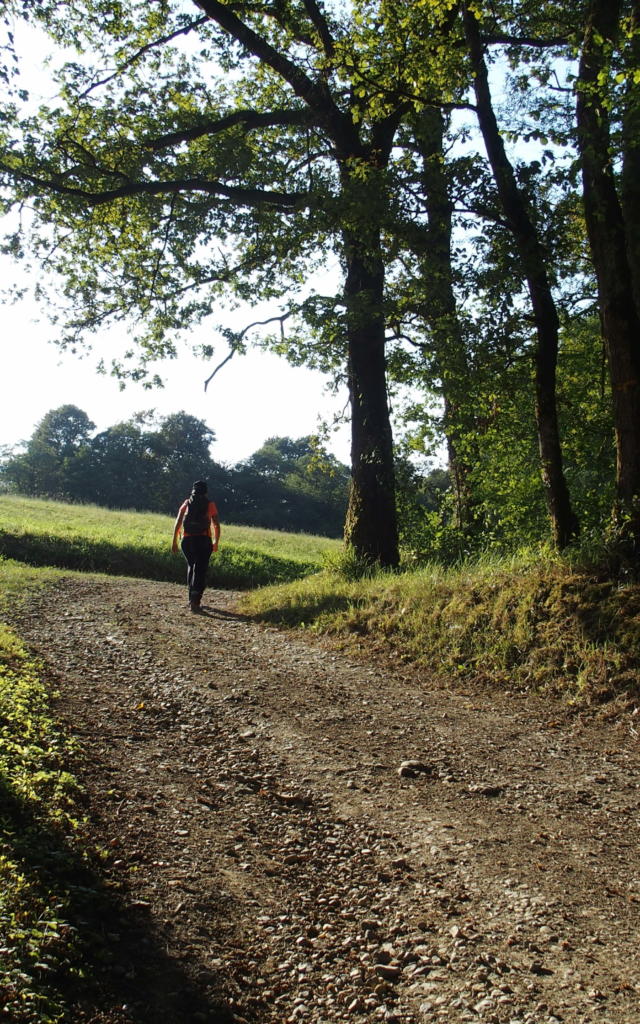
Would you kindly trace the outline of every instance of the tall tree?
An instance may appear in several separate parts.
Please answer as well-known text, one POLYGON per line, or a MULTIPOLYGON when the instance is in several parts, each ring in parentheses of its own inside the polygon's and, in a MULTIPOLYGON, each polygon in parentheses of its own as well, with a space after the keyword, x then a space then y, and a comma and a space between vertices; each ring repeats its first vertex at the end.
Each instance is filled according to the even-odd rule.
POLYGON ((28 494, 61 497, 76 497, 88 470, 88 454, 91 432, 95 427, 85 412, 73 404, 66 404, 50 411, 39 421, 23 453, 10 459, 4 469, 5 477, 23 492, 28 494))
POLYGON ((233 521, 338 537, 343 526, 348 494, 348 469, 324 450, 314 437, 305 437, 294 440, 286 437, 271 437, 248 460, 232 468, 230 476, 231 492, 228 505, 233 521))
POLYGON ((454 207, 445 156, 446 121, 441 109, 434 106, 425 108, 414 121, 413 132, 421 159, 421 184, 427 221, 418 246, 416 237, 412 248, 420 260, 424 296, 420 306, 424 317, 436 375, 440 382, 443 408, 443 429, 447 446, 450 477, 455 497, 455 523, 464 535, 478 528, 478 511, 473 492, 472 473, 478 456, 473 440, 478 428, 477 415, 470 397, 472 370, 463 331, 455 288, 456 278, 453 262, 454 207))
POLYGON ((617 498, 616 517, 623 534, 631 541, 637 555, 640 551, 640 308, 637 303, 640 278, 640 250, 636 236, 640 225, 640 192, 633 176, 638 168, 638 139, 635 132, 639 122, 640 96, 637 67, 627 68, 624 101, 626 109, 623 115, 623 201, 619 195, 616 171, 616 151, 611 132, 611 113, 613 105, 612 63, 620 44, 623 15, 628 14, 632 54, 638 54, 638 2, 627 5, 620 0, 591 0, 586 21, 577 86, 577 107, 578 143, 582 167, 586 221, 598 285, 601 321, 611 380, 617 455, 617 498))
POLYGON ((507 222, 516 242, 529 292, 536 330, 535 375, 536 416, 543 481, 556 544, 561 549, 567 546, 578 534, 578 521, 572 506, 564 471, 556 401, 556 380, 560 324, 551 286, 547 261, 535 223, 506 151, 494 110, 478 18, 471 6, 463 3, 462 14, 470 58, 478 119, 497 189, 507 222))
POLYGON ((145 440, 154 470, 152 485, 154 493, 153 497, 157 506, 168 512, 177 511, 181 502, 190 492, 193 481, 209 477, 212 467, 211 446, 215 439, 215 433, 201 419, 182 411, 162 418, 155 429, 145 433, 145 440))
POLYGON ((85 500, 89 500, 110 508, 162 509, 158 503, 154 483, 155 472, 148 441, 147 433, 135 418, 110 426, 93 437, 90 448, 91 471, 86 491, 80 496, 85 500))
POLYGON ((1 167, 17 201, 31 197, 40 234, 38 244, 66 280, 66 295, 77 308, 70 321, 71 335, 101 328, 107 320, 144 315, 149 325, 142 343, 143 361, 175 352, 173 333, 186 322, 206 318, 224 293, 273 299, 299 287, 307 266, 320 259, 320 245, 326 241, 337 253, 344 272, 344 288, 321 325, 314 296, 287 302, 281 322, 296 313, 333 340, 332 363, 340 362, 349 387, 352 428, 352 486, 344 537, 365 558, 391 567, 398 562, 392 441, 386 383, 383 230, 388 208, 387 168, 406 100, 381 102, 354 73, 349 41, 359 29, 347 15, 327 14, 316 0, 261 6, 198 0, 191 10, 177 2, 156 5, 121 4, 115 9, 104 0, 75 0, 62 11, 47 6, 42 14, 49 32, 72 41, 80 51, 79 60, 59 70, 62 89, 59 107, 22 122, 20 144, 6 140, 1 167), (95 51, 112 72, 93 73, 95 51))

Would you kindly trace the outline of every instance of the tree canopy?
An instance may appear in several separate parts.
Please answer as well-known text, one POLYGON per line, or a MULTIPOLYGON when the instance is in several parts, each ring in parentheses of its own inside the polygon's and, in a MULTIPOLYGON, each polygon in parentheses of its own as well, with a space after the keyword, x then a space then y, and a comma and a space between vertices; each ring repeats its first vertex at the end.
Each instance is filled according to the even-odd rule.
MULTIPOLYGON (((179 337, 219 320, 220 307, 253 302, 259 310, 236 329, 217 323, 229 355, 244 350, 256 328, 273 328, 259 339, 292 360, 320 367, 348 384, 352 428, 351 486, 344 536, 362 558, 390 566, 398 564, 396 474, 389 401, 405 407, 408 447, 423 452, 445 439, 453 489, 445 517, 464 551, 471 545, 544 533, 547 519, 557 547, 570 543, 583 527, 601 530, 613 509, 615 527, 633 551, 640 536, 640 249, 638 245, 639 12, 633 0, 583 0, 570 6, 521 0, 488 4, 434 0, 408 5, 395 0, 241 2, 88 0, 24 5, 13 0, 4 18, 28 17, 64 49, 55 66, 56 97, 34 110, 23 93, 21 75, 7 72, 0 159, 6 206, 22 214, 6 248, 17 255, 27 249, 53 270, 62 343, 72 347, 114 322, 135 324, 136 343, 114 372, 145 380, 156 357, 175 354, 179 337), (610 398, 601 387, 600 330, 610 379, 610 398)), ((220 365, 220 354, 207 341, 201 354, 220 365)), ((264 467, 284 452, 263 452, 264 467)))

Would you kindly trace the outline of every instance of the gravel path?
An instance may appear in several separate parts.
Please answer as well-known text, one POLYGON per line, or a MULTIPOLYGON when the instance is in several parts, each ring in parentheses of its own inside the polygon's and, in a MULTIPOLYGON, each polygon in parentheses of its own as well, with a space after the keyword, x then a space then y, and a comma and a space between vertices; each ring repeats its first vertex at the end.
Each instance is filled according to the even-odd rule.
POLYGON ((202 616, 187 615, 182 587, 138 581, 66 580, 22 610, 16 627, 44 661, 60 697, 57 710, 80 742, 93 841, 104 850, 101 884, 112 904, 102 922, 88 922, 103 942, 94 995, 80 999, 73 1022, 324 1024, 376 1021, 517 1024, 636 1024, 640 1019, 639 925, 640 917, 640 751, 632 720, 612 725, 582 720, 559 705, 522 696, 435 688, 427 679, 294 634, 267 629, 234 612, 234 595, 209 590, 202 616))

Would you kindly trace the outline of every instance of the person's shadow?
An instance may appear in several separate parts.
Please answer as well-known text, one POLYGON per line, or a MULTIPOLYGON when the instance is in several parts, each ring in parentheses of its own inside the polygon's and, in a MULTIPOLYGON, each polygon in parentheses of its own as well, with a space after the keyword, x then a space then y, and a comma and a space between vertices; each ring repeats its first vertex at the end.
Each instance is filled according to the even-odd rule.
POLYGON ((200 606, 197 616, 193 617, 202 617, 215 618, 243 622, 250 622, 254 620, 250 616, 235 612, 231 612, 224 609, 219 609, 214 607, 200 606))

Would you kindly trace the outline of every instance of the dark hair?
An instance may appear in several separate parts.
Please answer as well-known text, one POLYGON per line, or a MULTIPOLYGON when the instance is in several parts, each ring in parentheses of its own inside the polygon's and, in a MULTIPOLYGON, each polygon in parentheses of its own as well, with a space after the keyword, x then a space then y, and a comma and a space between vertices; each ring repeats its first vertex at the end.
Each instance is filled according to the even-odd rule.
POLYGON ((188 510, 199 519, 203 517, 207 516, 209 507, 209 499, 207 495, 202 493, 192 493, 188 500, 188 510))
POLYGON ((203 495, 207 494, 207 482, 203 480, 199 480, 193 483, 192 490, 192 496, 203 495))

